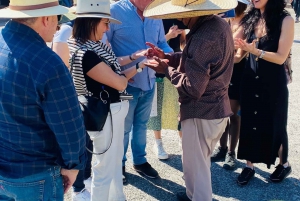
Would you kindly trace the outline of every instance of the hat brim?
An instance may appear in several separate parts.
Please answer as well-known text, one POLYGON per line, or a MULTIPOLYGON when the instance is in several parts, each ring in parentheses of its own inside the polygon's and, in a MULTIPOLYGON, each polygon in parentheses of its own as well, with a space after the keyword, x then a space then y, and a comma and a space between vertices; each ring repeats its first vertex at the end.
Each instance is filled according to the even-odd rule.
POLYGON ((111 23, 119 24, 123 23, 122 22, 113 18, 109 15, 102 14, 98 13, 100 14, 80 14, 76 13, 78 19, 79 18, 102 18, 109 19, 111 23))
POLYGON ((55 6, 41 9, 31 10, 21 10, 23 11, 17 10, 13 10, 8 7, 0 10, 0 18, 7 18, 11 19, 20 18, 29 18, 46 16, 61 15, 63 15, 71 12, 73 11, 68 8, 63 6, 57 5, 59 6, 55 6))
POLYGON ((238 2, 240 2, 244 4, 249 5, 250 3, 250 1, 246 0, 238 0, 238 2))
POLYGON ((63 24, 73 20, 76 19, 77 16, 75 14, 71 13, 66 13, 68 14, 63 15, 61 21, 60 19, 59 24, 63 24))
POLYGON ((200 16, 216 14, 228 11, 229 10, 234 9, 237 5, 237 0, 207 0, 203 3, 199 4, 193 4, 193 3, 186 6, 181 6, 173 5, 170 0, 154 0, 148 5, 143 14, 145 18, 146 17, 158 19, 168 19, 187 18, 200 16))

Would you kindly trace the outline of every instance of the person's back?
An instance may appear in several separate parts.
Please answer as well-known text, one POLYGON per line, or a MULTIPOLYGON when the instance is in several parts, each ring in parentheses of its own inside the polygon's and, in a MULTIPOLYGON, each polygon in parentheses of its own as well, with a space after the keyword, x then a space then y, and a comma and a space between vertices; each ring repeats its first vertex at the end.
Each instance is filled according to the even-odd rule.
POLYGON ((46 46, 46 42, 50 42, 53 38, 60 17, 56 14, 67 14, 69 10, 54 2, 44 5, 43 12, 40 11, 41 4, 31 1, 23 1, 16 11, 15 2, 13 1, 10 7, 0 10, 0 18, 12 18, 0 32, 0 143, 0 170, 0 180, 5 181, 0 184, 5 191, 0 191, 1 198, 5 200, 36 200, 42 198, 42 200, 53 200, 54 196, 57 200, 63 200, 63 192, 68 190, 73 183, 79 169, 84 168, 86 159, 85 152, 85 130, 75 88, 68 70, 59 57, 46 46), (30 4, 34 5, 31 10, 27 9, 30 4), (29 18, 22 18, 26 14, 29 18), (20 186, 27 186, 21 189, 20 186))
POLYGON ((181 120, 193 117, 204 119, 215 119, 227 117, 231 115, 231 111, 228 94, 228 88, 232 72, 234 50, 233 41, 230 29, 227 23, 221 18, 214 16, 205 16, 200 24, 195 25, 187 36, 187 44, 182 54, 182 58, 180 72, 191 73, 187 71, 193 70, 197 67, 202 77, 192 77, 189 79, 195 79, 190 81, 192 86, 200 86, 195 91, 188 94, 180 93, 181 111, 181 120), (202 73, 204 69, 207 73, 202 73))
MULTIPOLYGON (((43 171, 52 166, 57 166, 56 161, 61 159, 59 148, 52 130, 55 130, 55 122, 48 122, 47 116, 53 111, 46 106, 55 106, 54 101, 60 102, 60 97, 46 97, 52 94, 46 92, 50 89, 48 84, 59 75, 62 77, 56 81, 69 81, 68 72, 56 54, 50 50, 38 36, 31 37, 34 33, 23 26, 11 20, 5 28, 1 30, 0 41, 0 53, 1 57, 0 62, 1 71, 0 92, 0 127, 1 131, 0 138, 0 153, 7 153, 8 148, 11 153, 0 155, 0 174, 15 178, 27 176, 36 172, 43 171), (22 162, 23 169, 20 171, 20 162, 22 162), (18 31, 12 30, 16 26, 18 27, 18 31), (35 158, 37 160, 26 160, 35 158), (24 38, 24 35, 29 37, 24 38)), ((64 131, 59 131, 62 136, 64 131)), ((74 123, 80 123, 80 120, 74 123)))

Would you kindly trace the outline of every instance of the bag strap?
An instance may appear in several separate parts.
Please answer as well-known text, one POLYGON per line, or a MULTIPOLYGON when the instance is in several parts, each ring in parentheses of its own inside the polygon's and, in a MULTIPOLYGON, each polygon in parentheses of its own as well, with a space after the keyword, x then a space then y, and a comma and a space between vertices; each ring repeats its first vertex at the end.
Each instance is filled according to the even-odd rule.
MULTIPOLYGON (((101 155, 107 152, 110 148, 112 144, 113 136, 113 123, 111 109, 109 109, 109 111, 111 122, 111 130, 112 130, 111 134, 111 138, 110 143, 107 149, 104 151, 100 153, 96 153, 91 150, 87 147, 86 146, 87 151, 95 155, 101 155)), ((87 131, 86 134, 88 134, 87 131)))

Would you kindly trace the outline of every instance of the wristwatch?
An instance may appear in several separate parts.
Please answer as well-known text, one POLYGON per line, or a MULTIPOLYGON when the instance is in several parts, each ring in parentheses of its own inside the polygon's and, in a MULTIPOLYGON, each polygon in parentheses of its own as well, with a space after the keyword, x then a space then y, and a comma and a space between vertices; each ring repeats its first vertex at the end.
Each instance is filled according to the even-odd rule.
POLYGON ((139 67, 140 62, 139 61, 136 65, 136 69, 138 73, 142 72, 143 70, 144 69, 139 67))

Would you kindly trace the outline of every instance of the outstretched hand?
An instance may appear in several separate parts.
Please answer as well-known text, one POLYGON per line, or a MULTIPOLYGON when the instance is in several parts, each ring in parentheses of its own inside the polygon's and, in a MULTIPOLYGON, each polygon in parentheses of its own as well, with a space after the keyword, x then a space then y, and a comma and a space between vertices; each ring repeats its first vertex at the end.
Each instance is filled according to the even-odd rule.
POLYGON ((249 52, 253 54, 257 53, 256 52, 255 49, 256 51, 256 42, 258 42, 258 40, 257 39, 252 41, 252 43, 247 43, 246 40, 243 40, 239 38, 238 38, 234 40, 234 43, 235 49, 239 49, 239 48, 247 52, 249 52))
POLYGON ((153 44, 149 42, 146 42, 146 46, 147 44, 150 48, 148 49, 146 54, 144 55, 147 56, 148 58, 157 57, 163 59, 165 58, 165 54, 164 51, 157 47, 153 44))
POLYGON ((172 28, 171 26, 167 34, 166 38, 168 37, 170 39, 175 38, 180 34, 184 31, 183 30, 178 28, 178 27, 177 25, 173 25, 172 28))
POLYGON ((131 55, 131 58, 135 60, 146 55, 148 51, 149 50, 143 49, 145 50, 139 50, 135 52, 131 55))
POLYGON ((165 70, 168 68, 168 64, 166 64, 170 61, 166 59, 161 59, 157 57, 153 57, 153 60, 148 59, 147 62, 144 63, 144 65, 152 69, 158 73, 163 74, 165 74, 165 70))

